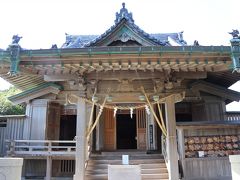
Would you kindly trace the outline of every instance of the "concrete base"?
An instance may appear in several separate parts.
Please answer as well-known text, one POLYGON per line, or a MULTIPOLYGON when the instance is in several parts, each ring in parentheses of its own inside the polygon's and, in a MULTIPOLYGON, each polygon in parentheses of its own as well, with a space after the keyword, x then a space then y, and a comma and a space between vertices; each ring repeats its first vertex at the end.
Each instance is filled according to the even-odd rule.
POLYGON ((0 180, 21 180, 22 167, 23 163, 23 159, 21 158, 0 158, 0 180))
POLYGON ((240 180, 240 155, 230 155, 229 158, 231 164, 232 180, 240 180))
POLYGON ((141 169, 139 165, 108 165, 108 180, 141 180, 141 169))

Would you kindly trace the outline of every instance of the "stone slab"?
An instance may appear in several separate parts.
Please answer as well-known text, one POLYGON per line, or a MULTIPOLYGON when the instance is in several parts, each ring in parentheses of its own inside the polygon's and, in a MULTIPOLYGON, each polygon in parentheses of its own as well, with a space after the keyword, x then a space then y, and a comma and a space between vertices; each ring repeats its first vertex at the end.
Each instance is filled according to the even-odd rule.
POLYGON ((141 180, 141 169, 140 165, 108 165, 108 180, 141 180))
POLYGON ((232 180, 240 180, 240 155, 229 155, 229 159, 231 164, 232 180))
POLYGON ((21 158, 0 158, 0 180, 21 180, 22 167, 23 163, 23 159, 21 158))

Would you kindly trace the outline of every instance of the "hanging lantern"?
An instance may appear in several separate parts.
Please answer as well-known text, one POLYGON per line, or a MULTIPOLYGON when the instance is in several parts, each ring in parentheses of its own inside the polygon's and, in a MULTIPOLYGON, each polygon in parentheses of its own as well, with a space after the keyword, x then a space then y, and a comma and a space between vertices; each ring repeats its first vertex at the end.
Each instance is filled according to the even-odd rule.
POLYGON ((113 98, 113 97, 109 95, 108 97, 107 95, 107 102, 112 102, 113 98))
POLYGON ((96 103, 98 101, 98 97, 94 96, 92 98, 92 102, 96 103))
POLYGON ((154 95, 153 98, 153 99, 155 102, 159 101, 159 96, 158 95, 154 95))

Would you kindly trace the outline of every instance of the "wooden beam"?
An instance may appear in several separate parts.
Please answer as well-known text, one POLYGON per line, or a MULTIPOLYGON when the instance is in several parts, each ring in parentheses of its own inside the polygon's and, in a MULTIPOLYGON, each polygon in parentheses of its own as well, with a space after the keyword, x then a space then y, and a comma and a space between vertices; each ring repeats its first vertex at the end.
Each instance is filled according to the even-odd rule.
POLYGON ((183 79, 203 79, 207 78, 207 72, 202 72, 203 71, 199 72, 176 72, 172 73, 172 76, 175 77, 183 79))
MULTIPOLYGON (((103 80, 110 80, 129 79, 133 80, 144 79, 159 79, 164 80, 165 78, 165 74, 164 72, 156 71, 153 73, 154 72, 144 71, 137 71, 139 72, 133 71, 114 71, 116 72, 110 71, 106 71, 108 72, 97 72, 99 73, 93 72, 91 73, 86 76, 88 80, 94 79, 103 80)), ((207 72, 173 72, 172 75, 174 77, 184 79, 203 79, 207 78, 207 72)))
POLYGON ((44 75, 44 81, 51 82, 61 81, 76 80, 79 78, 77 75, 73 74, 55 74, 53 75, 44 75))
POLYGON ((110 71, 106 71, 108 72, 103 72, 99 73, 93 72, 89 74, 86 76, 88 80, 94 79, 105 80, 111 80, 128 79, 133 79, 131 80, 138 79, 154 79, 152 78, 164 79, 164 74, 163 72, 159 72, 149 73, 149 71, 147 72, 125 71, 114 71, 116 72, 110 71))

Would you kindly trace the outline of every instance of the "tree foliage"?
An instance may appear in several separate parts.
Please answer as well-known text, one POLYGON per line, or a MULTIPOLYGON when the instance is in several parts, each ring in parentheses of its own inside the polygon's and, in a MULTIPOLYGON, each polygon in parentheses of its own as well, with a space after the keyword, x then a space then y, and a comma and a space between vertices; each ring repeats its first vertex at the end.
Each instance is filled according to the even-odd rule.
POLYGON ((9 89, 2 91, 0 91, 0 115, 16 115, 25 114, 25 106, 23 105, 13 105, 8 99, 8 97, 19 93, 22 92, 14 87, 10 87, 9 89))

